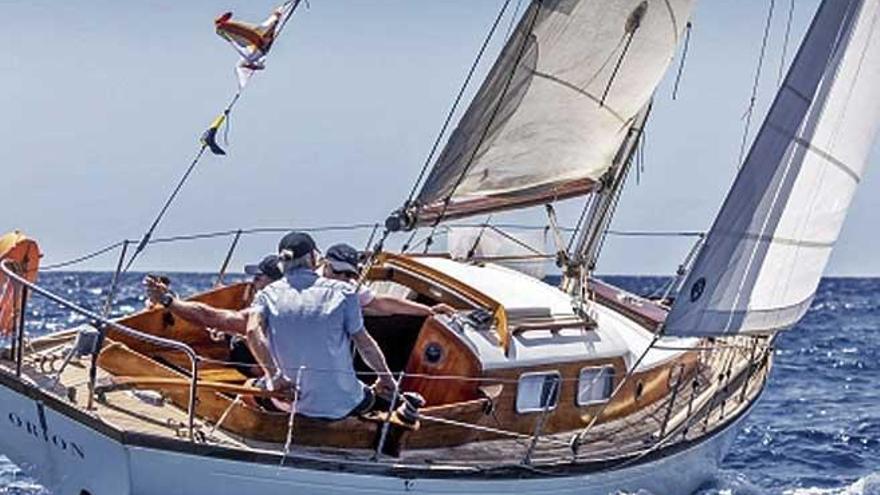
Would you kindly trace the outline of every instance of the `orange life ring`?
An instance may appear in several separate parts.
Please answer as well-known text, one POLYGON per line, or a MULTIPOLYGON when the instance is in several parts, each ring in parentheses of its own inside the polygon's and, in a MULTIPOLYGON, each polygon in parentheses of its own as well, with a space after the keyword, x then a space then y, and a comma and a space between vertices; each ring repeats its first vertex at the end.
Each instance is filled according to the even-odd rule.
MULTIPOLYGON (((17 231, 0 236, 0 262, 10 260, 16 272, 32 282, 36 281, 41 254, 37 242, 17 231)), ((15 327, 15 319, 18 312, 20 301, 16 296, 19 292, 17 285, 0 270, 0 335, 8 335, 12 333, 15 327)))

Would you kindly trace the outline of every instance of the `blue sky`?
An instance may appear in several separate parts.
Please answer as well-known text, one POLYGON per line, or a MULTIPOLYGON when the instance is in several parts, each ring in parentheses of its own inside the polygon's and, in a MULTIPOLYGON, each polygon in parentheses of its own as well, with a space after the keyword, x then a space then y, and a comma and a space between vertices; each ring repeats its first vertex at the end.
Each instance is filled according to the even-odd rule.
MULTIPOLYGON (((69 2, 0 0, 3 7, 2 35, 7 51, 0 60, 0 158, 3 174, 0 190, 7 211, 0 218, 0 230, 22 229, 40 241, 50 264, 126 238, 142 235, 198 147, 198 136, 235 90, 235 52, 213 33, 212 18, 228 9, 245 20, 261 20, 274 5, 261 0, 120 2, 116 1, 69 2)), ((267 70, 255 77, 232 117, 228 158, 207 157, 195 172, 155 234, 161 236, 249 227, 310 226, 380 221, 405 198, 460 83, 501 1, 312 0, 310 9, 298 12, 270 57, 267 70)), ((735 174, 740 139, 767 11, 768 0, 705 0, 695 11, 693 36, 678 100, 671 100, 671 80, 660 86, 648 131, 645 172, 629 183, 613 228, 647 230, 703 230, 709 227, 735 174)), ((880 275, 880 257, 876 256, 880 210, 880 174, 872 166, 865 177, 828 270, 836 275, 880 275)), ((675 271, 691 241, 611 239, 602 254, 600 272, 666 274, 675 271)), ((230 239, 151 247, 134 268, 212 271, 219 267, 230 239)), ((779 71, 788 0, 778 0, 752 129, 754 134, 773 95, 779 71)), ((234 260, 234 268, 274 248, 278 235, 257 235, 243 240, 234 260)), ((816 0, 796 0, 789 61, 817 4, 816 0)), ((318 235, 321 244, 345 240, 363 244, 368 232, 318 235)), ((562 223, 574 223, 581 204, 575 201, 558 206, 562 223)), ((541 212, 523 212, 497 219, 543 223, 541 212)), ((114 256, 105 256, 79 268, 113 269, 114 256)))

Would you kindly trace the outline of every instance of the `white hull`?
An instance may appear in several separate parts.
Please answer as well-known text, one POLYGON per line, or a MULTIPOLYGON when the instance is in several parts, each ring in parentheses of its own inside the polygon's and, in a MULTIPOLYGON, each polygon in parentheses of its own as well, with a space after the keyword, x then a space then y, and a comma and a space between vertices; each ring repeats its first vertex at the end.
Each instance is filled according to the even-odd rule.
POLYGON ((124 437, 110 427, 97 428, 95 420, 72 413, 75 408, 45 396, 36 390, 13 383, 13 379, 4 376, 0 388, 0 401, 5 429, 0 438, 0 450, 57 495, 194 494, 220 495, 225 494, 258 493, 262 495, 316 493, 324 495, 402 493, 555 494, 593 495, 644 490, 658 494, 688 494, 712 478, 751 408, 714 433, 674 452, 657 452, 655 456, 616 470, 573 471, 564 474, 523 476, 522 470, 515 475, 490 479, 450 475, 422 477, 411 473, 395 476, 357 472, 347 472, 315 466, 303 467, 300 461, 291 460, 281 468, 277 457, 201 446, 195 446, 196 453, 185 453, 189 446, 186 442, 166 440, 160 445, 150 445, 144 438, 124 437), (41 423, 40 408, 45 419, 41 423))

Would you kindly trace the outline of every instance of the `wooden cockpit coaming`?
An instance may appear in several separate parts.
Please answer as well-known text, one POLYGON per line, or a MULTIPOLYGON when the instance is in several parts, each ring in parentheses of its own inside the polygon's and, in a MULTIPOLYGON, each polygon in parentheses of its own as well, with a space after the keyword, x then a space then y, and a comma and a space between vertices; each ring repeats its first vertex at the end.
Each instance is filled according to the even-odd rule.
MULTIPOLYGON (((228 344, 224 341, 215 341, 203 327, 172 315, 162 307, 154 307, 116 320, 121 324, 134 329, 160 337, 179 341, 188 344, 204 356, 220 360, 228 357, 228 344)), ((212 289, 187 299, 204 303, 214 307, 235 310, 247 307, 253 298, 253 286, 248 283, 240 283, 212 289)), ((110 327, 107 337, 146 354, 167 351, 166 349, 144 342, 110 327)))

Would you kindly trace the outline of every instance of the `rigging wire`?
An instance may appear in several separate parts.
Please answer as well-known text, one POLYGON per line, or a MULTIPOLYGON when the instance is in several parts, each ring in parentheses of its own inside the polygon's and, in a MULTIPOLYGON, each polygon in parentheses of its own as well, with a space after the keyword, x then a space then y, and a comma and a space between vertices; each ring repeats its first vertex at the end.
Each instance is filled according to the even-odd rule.
POLYGON ((622 166, 628 167, 623 171, 624 175, 620 180, 620 185, 617 190, 612 192, 611 203, 605 214, 609 219, 598 241, 598 243, 589 260, 585 260, 588 264, 588 270, 593 270, 600 255, 610 232, 611 219, 615 213, 624 189, 628 180, 630 175, 629 171, 635 160, 637 167, 639 159, 644 160, 644 155, 640 153, 644 146, 646 138, 647 119, 641 123, 641 128, 636 130, 640 133, 637 138, 636 148, 627 159, 622 166))
POLYGON ((686 61, 690 42, 692 27, 692 22, 688 21, 686 25, 685 41, 684 41, 681 59, 677 72, 672 93, 672 100, 676 100, 686 61))
POLYGON ((523 0, 518 0, 514 10, 511 16, 507 31, 505 35, 505 40, 509 39, 517 20, 519 12, 521 8, 523 0))
MULTIPOLYGON (((142 237, 130 259, 121 273, 123 274, 127 272, 139 255, 148 245, 155 230, 191 174, 204 155, 206 149, 211 148, 211 144, 203 136, 200 148, 198 152, 174 188, 157 215, 149 228, 142 237)), ((231 99, 222 112, 220 117, 214 121, 219 124, 228 120, 231 111, 240 98, 244 87, 240 85, 231 99)), ((301 0, 293 0, 293 6, 282 21, 275 34, 275 40, 279 38, 288 21, 301 3, 301 0)))
POLYGON ((779 68, 777 86, 781 86, 785 75, 785 71, 788 48, 789 44, 792 25, 795 6, 795 0, 790 0, 788 14, 782 48, 780 64, 779 68))
POLYGON ((742 166, 745 157, 746 147, 757 96, 759 84, 763 68, 771 25, 775 7, 775 0, 770 0, 768 14, 766 19, 758 61, 753 83, 751 95, 748 106, 744 115, 745 122, 737 166, 742 166))
POLYGON ((170 195, 166 200, 163 206, 149 228, 145 233, 138 244, 135 251, 123 270, 122 273, 126 273, 130 268, 139 255, 146 247, 149 243, 152 235, 163 217, 186 181, 198 163, 208 147, 207 143, 202 143, 201 147, 196 155, 170 195))
MULTIPOLYGON (((524 33, 523 39, 499 97, 475 145, 466 165, 462 170, 443 202, 443 206, 433 224, 425 246, 429 247, 432 243, 432 239, 438 226, 445 216, 455 192, 461 184, 475 161, 477 153, 487 137, 498 114, 514 78, 516 71, 520 64, 528 46, 531 35, 541 12, 541 4, 539 1, 524 33)), ((522 22, 526 22, 525 17, 522 22)))
MULTIPOLYGON (((573 247, 576 240, 576 235, 581 229, 589 211, 591 209, 596 196, 594 194, 590 194, 586 200, 574 228, 571 231, 571 237, 570 235, 566 250, 571 258, 571 256, 573 247)), ((561 232, 567 230, 563 227, 556 227, 561 232)))
POLYGON ((485 221, 483 226, 479 227, 478 233, 473 242, 471 246, 468 250, 466 254, 466 260, 470 260, 474 257, 477 250, 481 241, 486 230, 489 226, 489 222, 491 222, 492 215, 490 214, 485 221))
POLYGON ((419 230, 418 228, 414 228, 411 234, 401 247, 401 254, 406 253, 412 247, 414 247, 413 242, 419 230))
POLYGON ((511 0, 505 0, 478 52, 477 56, 471 65, 464 81, 451 107, 424 163, 410 192, 405 204, 408 205, 412 202, 417 190, 433 160, 442 139, 445 135, 463 97, 484 55, 486 50, 492 39, 509 5, 511 0))

